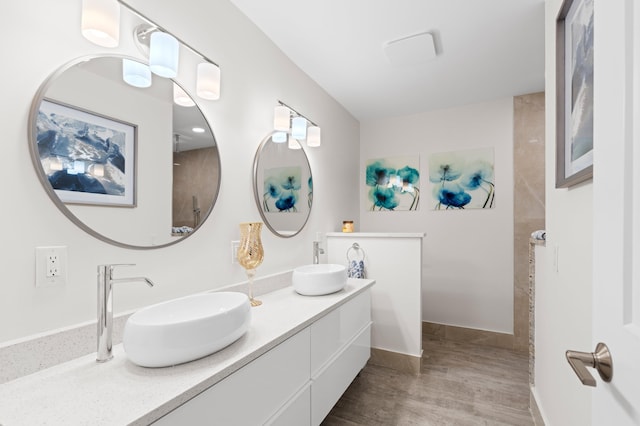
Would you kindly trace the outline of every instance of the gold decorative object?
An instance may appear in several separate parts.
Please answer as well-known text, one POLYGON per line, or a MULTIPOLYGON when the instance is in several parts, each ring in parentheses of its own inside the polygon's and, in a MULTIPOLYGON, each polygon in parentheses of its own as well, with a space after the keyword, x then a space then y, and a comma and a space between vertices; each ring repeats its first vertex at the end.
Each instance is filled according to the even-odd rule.
POLYGON ((241 237, 240 244, 237 253, 237 258, 239 263, 246 271, 249 281, 249 296, 250 302, 253 307, 261 305, 262 302, 253 298, 253 291, 252 289, 255 270, 262 262, 264 257, 264 252, 260 235, 261 229, 263 224, 260 222, 248 222, 239 224, 241 237))

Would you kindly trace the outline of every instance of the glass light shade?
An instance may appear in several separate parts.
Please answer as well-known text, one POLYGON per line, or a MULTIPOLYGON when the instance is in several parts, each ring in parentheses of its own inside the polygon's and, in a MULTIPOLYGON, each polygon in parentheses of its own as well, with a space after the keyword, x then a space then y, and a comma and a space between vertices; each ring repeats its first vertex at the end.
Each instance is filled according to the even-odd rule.
POLYGON ((120 15, 120 4, 115 0, 82 0, 81 34, 91 42, 104 47, 116 47, 119 43, 120 15))
POLYGON ((272 135, 272 141, 275 143, 282 143, 287 142, 287 133, 285 132, 277 132, 272 135))
POLYGON ((175 104, 185 107, 191 107, 195 106, 195 103, 189 95, 178 85, 174 83, 173 86, 173 100, 175 104))
POLYGON ((285 106, 280 105, 275 107, 274 112, 274 130, 286 132, 290 129, 290 109, 285 106))
POLYGON ((197 75, 196 92, 199 97, 209 100, 216 100, 220 98, 220 68, 214 64, 207 62, 197 64, 197 75))
POLYGON ((301 145, 297 139, 292 136, 289 136, 288 143, 288 148, 294 150, 298 150, 302 148, 301 145))
POLYGON ((293 138, 302 140, 306 139, 307 127, 307 120, 303 117, 297 116, 292 119, 292 130, 291 135, 292 133, 293 138))
POLYGON ((149 66, 152 72, 159 76, 167 78, 173 78, 177 76, 179 57, 179 42, 172 36, 166 33, 159 31, 151 33, 150 43, 149 66))
POLYGON ((321 144, 321 131, 320 127, 316 126, 310 126, 307 131, 307 146, 312 147, 319 147, 321 144))
POLYGON ((140 88, 146 88, 151 86, 152 80, 151 72, 148 66, 142 63, 128 59, 122 59, 123 71, 123 80, 129 85, 140 88))

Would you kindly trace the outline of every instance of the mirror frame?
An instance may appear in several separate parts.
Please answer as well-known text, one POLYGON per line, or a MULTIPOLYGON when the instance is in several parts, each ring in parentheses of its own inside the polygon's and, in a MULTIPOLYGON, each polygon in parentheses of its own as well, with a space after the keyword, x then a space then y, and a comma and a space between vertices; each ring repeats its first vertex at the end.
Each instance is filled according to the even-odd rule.
MULTIPOLYGON (((311 211, 313 207, 313 201, 306 217, 303 223, 298 230, 290 234, 282 234, 272 227, 265 214, 261 206, 260 197, 258 190, 258 163, 260 159, 260 155, 267 143, 271 142, 271 138, 275 131, 272 131, 262 140, 255 154, 253 164, 253 186, 254 198, 257 208, 262 219, 267 228, 275 235, 282 238, 291 238, 299 234, 303 230, 307 223, 311 214, 311 211)), ((313 175, 306 150, 300 141, 298 141, 305 159, 310 175, 313 180, 313 175)))
MULTIPOLYGON (((198 225, 191 233, 178 237, 173 241, 157 245, 143 246, 124 243, 108 237, 96 231, 82 221, 60 200, 43 170, 37 146, 36 122, 41 103, 45 98, 46 93, 57 78, 72 67, 87 61, 108 56, 114 58, 140 60, 130 56, 118 54, 94 54, 79 57, 64 64, 48 76, 40 86, 33 99, 28 117, 28 138, 29 150, 33 166, 40 182, 46 193, 60 211, 73 223, 85 232, 103 242, 122 248, 141 250, 148 250, 162 248, 177 244, 192 236, 206 222, 216 203, 220 192, 222 173, 221 160, 218 161, 218 181, 212 203, 210 207, 198 225)), ((196 103, 207 125, 211 131, 217 147, 217 140, 208 119, 196 103)), ((176 84, 180 84, 171 79, 176 84)), ((137 166, 135 172, 137 176, 137 166)))

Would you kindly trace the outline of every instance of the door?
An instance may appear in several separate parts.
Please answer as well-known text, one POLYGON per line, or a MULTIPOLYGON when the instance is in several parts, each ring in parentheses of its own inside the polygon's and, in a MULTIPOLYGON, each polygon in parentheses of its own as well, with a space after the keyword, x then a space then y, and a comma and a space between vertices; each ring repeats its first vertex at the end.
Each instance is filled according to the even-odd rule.
POLYGON ((613 364, 613 379, 608 384, 598 378, 593 394, 593 425, 640 425, 640 35, 640 0, 605 0, 594 2, 594 190, 593 341, 592 351, 598 342, 603 342, 610 348, 613 364))

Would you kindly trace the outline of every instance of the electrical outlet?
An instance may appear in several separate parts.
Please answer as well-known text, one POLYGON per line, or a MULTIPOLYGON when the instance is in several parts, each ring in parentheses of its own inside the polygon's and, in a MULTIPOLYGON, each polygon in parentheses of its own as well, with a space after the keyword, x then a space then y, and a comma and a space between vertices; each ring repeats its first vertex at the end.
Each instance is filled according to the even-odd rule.
POLYGON ((240 241, 231 241, 231 256, 232 256, 231 260, 232 264, 234 263, 238 263, 237 256, 238 251, 240 243, 240 241))
POLYGON ((56 277, 60 274, 60 270, 59 266, 60 260, 58 255, 56 251, 53 250, 46 255, 46 277, 49 278, 56 277))
POLYGON ((36 247, 36 287, 41 287, 62 286, 66 284, 67 254, 67 246, 57 246, 53 247, 36 247))

